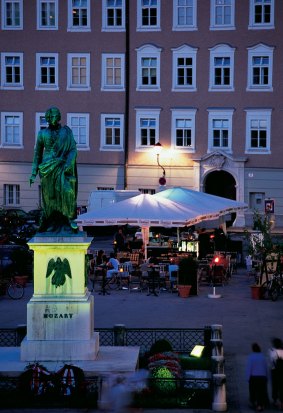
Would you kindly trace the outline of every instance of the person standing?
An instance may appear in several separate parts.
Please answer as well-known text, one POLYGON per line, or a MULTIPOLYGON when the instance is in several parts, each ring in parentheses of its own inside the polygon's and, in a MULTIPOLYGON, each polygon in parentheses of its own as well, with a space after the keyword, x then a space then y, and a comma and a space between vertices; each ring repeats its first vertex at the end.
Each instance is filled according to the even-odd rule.
POLYGON ((114 252, 116 253, 122 251, 124 251, 125 245, 125 236, 123 232, 122 228, 119 228, 118 232, 115 234, 114 239, 114 252))
POLYGON ((271 372, 271 378, 272 398, 274 406, 278 407, 278 403, 279 401, 279 406, 282 411, 283 409, 283 366, 282 368, 283 360, 283 344, 281 338, 273 338, 272 343, 272 347, 268 350, 269 361, 271 372))
POLYGON ((267 362, 265 357, 258 343, 252 343, 252 351, 249 355, 247 361, 246 372, 246 376, 249 383, 249 390, 250 402, 253 408, 261 412, 268 403, 267 383, 268 371, 267 362))

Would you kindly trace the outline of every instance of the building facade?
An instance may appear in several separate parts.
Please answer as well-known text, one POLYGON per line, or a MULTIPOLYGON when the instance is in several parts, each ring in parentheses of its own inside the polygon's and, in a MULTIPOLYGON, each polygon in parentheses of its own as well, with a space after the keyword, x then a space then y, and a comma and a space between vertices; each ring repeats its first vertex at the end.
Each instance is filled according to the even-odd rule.
POLYGON ((283 225, 283 191, 282 187, 283 167, 282 127, 283 67, 283 2, 278 0, 1 0, 0 45, 1 62, 0 73, 0 205, 20 207, 27 210, 40 206, 40 193, 39 180, 30 188, 29 183, 34 145, 39 129, 45 127, 44 113, 49 106, 58 106, 62 114, 62 122, 72 128, 78 146, 79 205, 86 205, 90 191, 96 189, 138 189, 144 192, 160 191, 159 179, 165 170, 167 187, 182 186, 246 202, 250 207, 238 225, 249 224, 254 207, 263 212, 266 199, 274 200, 276 225, 283 225), (158 141, 163 149, 157 159, 154 146, 158 141))

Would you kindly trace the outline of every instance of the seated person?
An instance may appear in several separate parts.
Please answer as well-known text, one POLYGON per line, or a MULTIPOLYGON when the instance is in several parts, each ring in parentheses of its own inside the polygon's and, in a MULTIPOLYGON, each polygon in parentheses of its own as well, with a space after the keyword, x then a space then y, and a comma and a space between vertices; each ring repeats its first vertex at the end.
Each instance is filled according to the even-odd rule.
POLYGON ((120 264, 117 258, 115 253, 110 253, 110 257, 108 262, 106 266, 110 268, 107 271, 106 277, 109 278, 111 278, 112 277, 114 273, 118 273, 119 266, 120 264))
POLYGON ((175 282, 176 284, 177 280, 177 276, 179 268, 179 266, 174 262, 176 261, 172 260, 168 267, 169 277, 170 285, 172 289, 175 282))

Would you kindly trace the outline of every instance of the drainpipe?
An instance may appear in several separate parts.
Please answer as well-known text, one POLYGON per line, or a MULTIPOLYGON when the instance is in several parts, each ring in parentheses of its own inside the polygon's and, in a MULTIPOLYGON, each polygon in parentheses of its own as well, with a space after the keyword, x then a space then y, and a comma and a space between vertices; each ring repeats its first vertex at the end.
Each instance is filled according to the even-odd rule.
POLYGON ((129 28, 130 23, 129 8, 130 0, 125 0, 125 59, 125 103, 124 126, 124 189, 127 189, 128 184, 127 179, 128 158, 129 136, 129 106, 130 72, 130 32, 129 28))

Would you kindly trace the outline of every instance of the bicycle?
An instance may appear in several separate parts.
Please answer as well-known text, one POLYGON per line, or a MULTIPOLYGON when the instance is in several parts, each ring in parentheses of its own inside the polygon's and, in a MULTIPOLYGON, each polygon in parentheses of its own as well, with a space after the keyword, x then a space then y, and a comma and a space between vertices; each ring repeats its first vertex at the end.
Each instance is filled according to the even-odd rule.
POLYGON ((10 280, 8 280, 6 287, 6 292, 9 297, 14 300, 16 300, 21 299, 24 295, 24 287, 16 282, 12 276, 10 280))
POLYGON ((277 300, 279 295, 283 295, 283 281, 282 274, 277 272, 276 272, 271 275, 271 276, 270 280, 263 283, 262 288, 263 293, 263 297, 266 297, 271 298, 272 302, 277 300))

